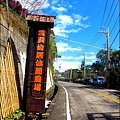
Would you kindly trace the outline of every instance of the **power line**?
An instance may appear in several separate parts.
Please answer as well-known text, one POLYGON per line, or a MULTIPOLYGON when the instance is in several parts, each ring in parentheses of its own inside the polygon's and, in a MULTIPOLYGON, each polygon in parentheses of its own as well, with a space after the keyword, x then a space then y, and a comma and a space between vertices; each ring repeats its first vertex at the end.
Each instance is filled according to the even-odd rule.
POLYGON ((111 35, 114 29, 117 24, 117 22, 119 18, 119 16, 118 16, 115 22, 111 31, 110 32, 111 35))
MULTIPOLYGON (((92 42, 92 46, 93 45, 101 38, 102 34, 98 34, 98 35, 94 41, 92 42)), ((87 51, 92 48, 90 46, 87 51)), ((103 49, 102 47, 101 49, 103 49)), ((86 47, 86 49, 87 49, 87 48, 86 47)))
POLYGON ((84 49, 87 49, 85 48, 89 46, 88 45, 92 44, 92 43, 99 33, 97 32, 93 38, 89 43, 84 49))
POLYGON ((117 8, 119 1, 118 1, 115 7, 110 19, 107 25, 108 27, 112 19, 116 9, 117 9, 117 8))
POLYGON ((115 37, 113 41, 110 46, 110 49, 111 47, 115 41, 119 33, 119 30, 115 37))
POLYGON ((105 6, 103 15, 100 26, 102 26, 103 21, 105 14, 108 2, 108 0, 107 0, 105 6))
POLYGON ((103 26, 106 26, 106 24, 110 15, 111 11, 113 7, 114 2, 116 1, 114 0, 113 1, 111 5, 111 7, 109 13, 105 22, 105 25, 103 26))
MULTIPOLYGON (((98 33, 97 33, 94 38, 93 38, 89 44, 94 44, 100 39, 102 35, 101 35, 98 33), (96 40, 95 38, 96 36, 96 40), (98 35, 98 36, 97 37, 97 35, 98 35), (99 39, 98 40, 98 38, 99 38, 99 39)), ((105 6, 103 15, 100 26, 102 26, 105 15, 108 2, 108 0, 107 0, 105 6)), ((85 48, 86 50, 87 45, 85 48)), ((113 0, 113 1, 114 1, 115 0, 113 0)), ((90 47, 89 48, 90 50, 90 47)))
POLYGON ((95 46, 84 43, 78 42, 71 40, 59 37, 57 37, 57 38, 71 42, 78 44, 85 45, 83 46, 88 46, 99 49, 103 49, 102 48, 95 46))

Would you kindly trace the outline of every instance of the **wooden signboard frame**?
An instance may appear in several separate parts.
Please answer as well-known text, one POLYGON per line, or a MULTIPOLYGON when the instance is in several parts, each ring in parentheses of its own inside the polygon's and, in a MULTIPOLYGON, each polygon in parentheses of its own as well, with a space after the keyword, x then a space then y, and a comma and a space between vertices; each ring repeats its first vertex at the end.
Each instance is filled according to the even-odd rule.
POLYGON ((30 27, 29 31, 29 35, 27 51, 26 70, 25 74, 24 91, 24 97, 23 101, 24 111, 27 113, 44 113, 45 111, 45 106, 46 88, 47 71, 48 61, 49 42, 50 36, 50 29, 53 28, 55 16, 45 16, 32 15, 28 15, 28 16, 26 19, 30 27), (44 17, 44 20, 43 18, 44 17))

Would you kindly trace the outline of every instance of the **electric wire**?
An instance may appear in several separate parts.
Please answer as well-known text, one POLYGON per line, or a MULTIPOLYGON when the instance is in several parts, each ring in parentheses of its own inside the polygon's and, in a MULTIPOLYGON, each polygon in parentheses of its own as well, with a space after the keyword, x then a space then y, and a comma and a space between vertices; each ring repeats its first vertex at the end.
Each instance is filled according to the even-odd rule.
POLYGON ((112 19, 116 9, 117 9, 117 8, 119 1, 118 1, 115 7, 110 19, 107 25, 108 27, 112 19))
MULTIPOLYGON (((117 4, 116 3, 115 7, 111 16, 112 17, 110 17, 110 14, 113 8, 114 2, 114 0, 113 0, 111 5, 110 10, 108 14, 108 16, 105 22, 104 26, 107 24, 107 27, 109 25, 112 19, 118 4, 118 1, 117 4), (109 17, 110 19, 108 23, 108 25, 107 22, 109 17)), ((102 26, 104 19, 107 7, 108 0, 106 2, 104 11, 101 23, 101 27, 102 26)), ((116 20, 110 33, 110 35, 113 31, 116 25, 117 25, 118 18, 117 16, 117 20, 116 20)), ((89 43, 90 45, 92 43, 93 44, 98 41, 98 37, 96 40, 94 39, 91 40, 95 40, 89 43)), ((112 43, 110 47, 112 46, 115 41, 117 37, 118 33, 117 34, 112 43)), ((87 47, 89 46, 84 47, 87 49, 87 52, 88 50, 87 47)), ((94 38, 95 38, 97 34, 96 34, 94 38)), ((100 40, 101 35, 99 38, 100 40)), ((89 48, 90 50, 90 47, 89 48)))
MULTIPOLYGON (((111 39, 113 35, 113 34, 115 31, 115 27, 117 27, 117 23, 119 16, 118 16, 116 20, 110 33, 111 39), (113 30, 114 30, 114 31, 113 32, 113 30)), ((116 10, 119 3, 119 0, 118 1, 116 4, 110 19, 107 26, 109 26, 110 23, 116 10)), ((118 32, 112 42, 110 46, 110 48, 111 48, 116 39, 119 32, 118 32)))
POLYGON ((101 22, 100 26, 101 25, 102 26, 104 18, 105 15, 108 2, 108 0, 107 0, 105 6, 103 16, 101 22))
MULTIPOLYGON (((89 43, 84 49, 84 50, 88 48, 88 49, 92 48, 89 46, 90 44, 93 45, 99 40, 102 35, 101 33, 101 35, 97 32, 93 38, 89 43)), ((108 0, 107 0, 105 4, 105 6, 103 16, 101 22, 101 26, 103 23, 104 17, 105 15, 108 2, 108 0)), ((80 53, 76 55, 77 57, 80 53)), ((88 51, 88 50, 87 49, 87 51, 88 51)))
MULTIPOLYGON (((105 23, 104 25, 105 27, 107 23, 107 25, 108 27, 112 19, 117 8, 119 2, 117 2, 115 6, 111 16, 109 20, 108 25, 107 22, 109 17, 112 10, 114 4, 114 0, 113 0, 109 13, 105 23)), ((117 20, 116 20, 110 33, 111 34, 112 34, 113 30, 114 30, 115 26, 117 23, 118 17, 117 20)), ((114 41, 114 40, 113 39, 113 41, 114 41)), ((111 35, 110 35, 110 36, 111 36, 111 35)))
POLYGON ((118 16, 114 24, 112 30, 111 28, 110 35, 111 35, 118 21, 119 17, 120 16, 118 16))
MULTIPOLYGON (((96 43, 102 37, 102 35, 101 36, 98 36, 96 37, 96 35, 98 35, 97 33, 95 36, 91 41, 89 44, 92 44, 92 45, 96 43), (94 39, 96 37, 96 39, 94 39), (94 41, 93 41, 94 40, 94 41)), ((101 26, 102 26, 104 20, 105 14, 106 13, 107 5, 108 4, 108 0, 106 1, 105 8, 104 8, 104 13, 103 13, 102 21, 101 21, 101 26)), ((111 12, 114 4, 114 0, 112 2, 109 13, 105 22, 105 25, 104 26, 106 25, 107 22, 111 12)), ((114 15, 117 6, 118 4, 118 2, 117 2, 116 6, 112 14, 112 16, 111 17, 108 24, 110 24, 111 20, 112 20, 112 16, 114 15)), ((85 47, 84 49, 87 49, 88 46, 85 47)), ((90 49, 90 47, 88 49, 90 49)))
MULTIPOLYGON (((104 26, 106 26, 106 23, 108 27, 110 23, 117 8, 118 4, 118 2, 117 2, 113 11, 113 13, 112 10, 114 4, 114 0, 113 1, 111 5, 110 10, 109 12, 106 20, 104 26), (109 16, 110 18, 108 24, 107 23, 109 16), (111 11, 112 13, 111 17, 110 16, 110 15, 111 11)), ((117 20, 116 19, 116 22, 115 22, 110 34, 112 34, 112 32, 114 28, 117 23, 116 24, 117 20)), ((118 18, 117 17, 117 19, 118 19, 118 18)))
MULTIPOLYGON (((99 34, 99 37, 98 35, 95 41, 94 41, 93 45, 101 38, 103 34, 99 34)), ((91 48, 90 46, 87 50, 87 51, 91 49, 91 48)), ((102 47, 99 48, 104 49, 102 47)))
POLYGON ((114 34, 116 29, 117 29, 119 23, 117 21, 119 19, 117 19, 112 29, 110 32, 110 38, 112 38, 114 34))
POLYGON ((113 41, 110 46, 110 49, 111 47, 115 41, 119 33, 119 31, 118 31, 113 41))
POLYGON ((92 44, 98 35, 99 34, 98 31, 89 43, 84 49, 86 49, 90 43, 91 44, 92 44))
POLYGON ((80 42, 78 42, 64 38, 58 37, 57 38, 67 41, 72 42, 77 44, 81 44, 82 45, 87 46, 87 45, 94 48, 101 49, 100 47, 95 46, 84 43, 80 42))
POLYGON ((111 12, 114 4, 115 0, 113 0, 111 5, 110 10, 108 14, 107 18, 105 22, 105 25, 103 26, 106 26, 106 24, 110 15, 111 12))
MULTIPOLYGON (((112 9, 114 4, 114 0, 113 1, 109 11, 110 10, 107 18, 105 23, 104 26, 109 26, 110 23, 117 8, 118 2, 116 4, 114 9, 113 12, 112 12, 112 9), (107 24, 108 18, 109 18, 110 14, 112 12, 112 14, 110 18, 108 24, 107 24), (106 25, 107 24, 107 25, 106 25)), ((116 20, 116 22, 114 23, 113 27, 110 33, 109 33, 112 34, 113 30, 114 30, 115 26, 117 23, 116 22, 118 21, 116 20)), ((118 19, 118 18, 117 18, 118 19)))
MULTIPOLYGON (((94 45, 101 38, 102 35, 99 35, 98 33, 95 35, 95 37, 93 37, 93 38, 89 44, 91 44, 94 45), (95 38, 96 37, 96 39, 95 38), (98 36, 97 36, 98 35, 98 36), (97 36, 97 37, 96 37, 97 36), (99 38, 99 39, 98 38, 99 38)), ((105 3, 105 8, 104 8, 103 16, 102 17, 101 23, 100 26, 102 26, 103 22, 106 13, 107 5, 108 5, 108 0, 106 0, 106 3, 105 3)), ((87 46, 84 49, 87 49, 87 46)), ((90 50, 90 47, 89 47, 90 50)), ((113 1, 114 1, 114 0, 113 1)))

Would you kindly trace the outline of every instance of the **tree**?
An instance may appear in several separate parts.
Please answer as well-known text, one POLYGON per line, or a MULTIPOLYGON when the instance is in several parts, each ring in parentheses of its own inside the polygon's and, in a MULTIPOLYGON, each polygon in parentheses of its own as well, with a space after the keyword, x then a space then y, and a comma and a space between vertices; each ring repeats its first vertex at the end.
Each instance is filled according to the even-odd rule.
POLYGON ((107 64, 107 50, 103 50, 103 49, 99 51, 96 56, 97 60, 102 66, 106 66, 107 64))
POLYGON ((119 62, 119 58, 120 50, 116 51, 115 49, 112 53, 110 60, 111 58, 111 68, 113 69, 117 69, 115 70, 119 71, 118 66, 119 62))
MULTIPOLYGON (((53 37, 50 37, 49 48, 49 56, 50 68, 52 72, 53 77, 54 75, 54 68, 53 63, 55 59, 56 58, 60 57, 57 53, 57 48, 56 43, 53 37)), ((51 35, 55 34, 54 33, 53 30, 50 31, 51 35)))
POLYGON ((104 73, 104 69, 106 67, 102 64, 100 63, 102 62, 97 61, 96 62, 92 64, 91 69, 92 72, 97 74, 98 75, 103 75, 104 73))
MULTIPOLYGON (((110 87, 114 88, 118 88, 119 84, 120 84, 120 80, 118 79, 120 79, 120 75, 119 62, 119 58, 120 50, 116 51, 117 50, 110 50, 110 57, 111 55, 110 60, 110 71, 109 69, 110 73, 110 87)), ((92 64, 91 68, 93 72, 96 72, 97 70, 98 75, 101 75, 106 76, 106 74, 104 72, 106 68, 107 62, 107 50, 103 50, 103 49, 99 51, 96 56, 97 57, 97 61, 96 62, 92 64)))
POLYGON ((119 58, 120 50, 116 51, 117 50, 114 50, 111 55, 111 63, 110 76, 110 83, 112 88, 116 88, 119 89, 120 79, 120 75, 119 62, 119 58))
MULTIPOLYGON (((44 4, 48 4, 46 2, 46 0, 20 0, 23 7, 24 8, 28 10, 30 14, 42 14, 42 7, 44 4)), ((22 15, 24 11, 22 11, 21 14, 22 15)))

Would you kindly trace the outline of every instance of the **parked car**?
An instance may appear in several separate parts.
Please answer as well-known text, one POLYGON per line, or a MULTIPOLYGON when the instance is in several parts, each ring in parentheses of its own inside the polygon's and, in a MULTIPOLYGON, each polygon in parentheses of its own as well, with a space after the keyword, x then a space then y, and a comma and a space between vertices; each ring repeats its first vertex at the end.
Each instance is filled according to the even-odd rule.
POLYGON ((93 80, 93 85, 105 85, 105 78, 102 76, 96 76, 93 80))
POLYGON ((90 79, 90 78, 86 78, 84 81, 84 85, 85 84, 87 85, 91 83, 89 81, 90 79))
POLYGON ((90 83, 92 86, 93 82, 93 79, 90 79, 89 81, 89 85, 90 83))

